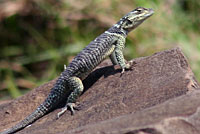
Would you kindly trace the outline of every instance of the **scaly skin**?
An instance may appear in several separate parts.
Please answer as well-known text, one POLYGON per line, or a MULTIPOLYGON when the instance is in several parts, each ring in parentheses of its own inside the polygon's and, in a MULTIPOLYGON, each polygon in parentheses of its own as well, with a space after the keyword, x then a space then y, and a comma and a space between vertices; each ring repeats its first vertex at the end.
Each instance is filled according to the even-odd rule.
POLYGON ((45 101, 32 113, 27 117, 15 126, 1 133, 0 134, 9 134, 14 133, 24 128, 43 116, 52 110, 56 108, 57 104, 58 104, 67 98, 66 105, 62 110, 62 111, 58 113, 58 117, 64 113, 68 108, 74 113, 74 108, 76 100, 81 94, 84 88, 82 82, 83 79, 87 77, 90 72, 97 66, 109 55, 111 60, 114 65, 119 64, 122 69, 122 74, 125 69, 129 69, 130 67, 129 63, 126 64, 122 51, 125 46, 125 40, 128 33, 139 25, 154 13, 153 9, 148 9, 139 7, 134 10, 130 12, 119 20, 116 24, 106 31, 99 36, 80 52, 73 60, 65 69, 61 74, 45 101), (67 97, 66 94, 71 91, 73 92, 67 97))

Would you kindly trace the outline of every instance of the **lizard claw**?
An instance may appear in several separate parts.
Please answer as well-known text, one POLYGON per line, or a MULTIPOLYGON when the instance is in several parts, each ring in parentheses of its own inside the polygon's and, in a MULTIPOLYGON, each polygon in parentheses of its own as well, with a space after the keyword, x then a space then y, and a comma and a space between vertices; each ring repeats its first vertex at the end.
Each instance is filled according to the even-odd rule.
POLYGON ((121 74, 120 77, 124 74, 125 70, 125 68, 122 68, 121 74))
POLYGON ((122 68, 121 74, 123 74, 125 72, 125 68, 122 68))
POLYGON ((129 63, 125 65, 126 66, 122 68, 121 74, 123 74, 125 71, 125 69, 130 69, 131 67, 129 63))
POLYGON ((57 114, 57 119, 61 117, 60 116, 64 114, 67 110, 67 106, 66 105, 63 109, 62 107, 62 111, 57 114))
POLYGON ((75 103, 68 103, 63 109, 62 107, 62 111, 57 114, 57 119, 61 117, 59 116, 62 116, 68 109, 69 107, 69 111, 70 110, 72 115, 76 114, 75 113, 75 110, 79 110, 79 108, 78 106, 77 108, 75 103))
POLYGON ((121 76, 122 76, 126 69, 127 70, 132 70, 134 65, 137 63, 134 61, 129 61, 123 69, 122 67, 121 76))
POLYGON ((75 103, 69 103, 68 102, 67 107, 69 107, 70 110, 72 115, 76 114, 75 113, 75 109, 74 111, 75 105, 75 103))

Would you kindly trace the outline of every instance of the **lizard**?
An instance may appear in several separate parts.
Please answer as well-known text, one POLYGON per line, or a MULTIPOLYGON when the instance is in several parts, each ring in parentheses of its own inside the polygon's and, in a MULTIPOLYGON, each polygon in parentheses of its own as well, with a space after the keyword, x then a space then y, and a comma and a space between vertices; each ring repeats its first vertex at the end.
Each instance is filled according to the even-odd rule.
POLYGON ((125 41, 128 33, 134 29, 148 18, 154 14, 154 9, 148 8, 138 7, 122 17, 119 21, 106 31, 100 35, 94 40, 89 43, 69 64, 69 65, 64 67, 64 71, 61 73, 49 94, 42 104, 40 104, 36 110, 29 115, 23 120, 16 125, 1 133, 0 134, 10 134, 15 133, 28 126, 49 112, 56 108, 57 105, 63 101, 66 101, 66 104, 58 114, 57 113, 58 119, 65 111, 70 110, 74 114, 76 106, 76 101, 78 97, 82 94, 84 87, 82 83, 82 79, 83 81, 97 65, 98 66, 108 55, 111 60, 113 65, 119 65, 122 70, 121 73, 122 75, 126 69, 130 69, 131 67, 130 63, 125 61, 123 54, 123 49, 125 46, 125 41), (65 95, 71 91, 68 96, 65 95))

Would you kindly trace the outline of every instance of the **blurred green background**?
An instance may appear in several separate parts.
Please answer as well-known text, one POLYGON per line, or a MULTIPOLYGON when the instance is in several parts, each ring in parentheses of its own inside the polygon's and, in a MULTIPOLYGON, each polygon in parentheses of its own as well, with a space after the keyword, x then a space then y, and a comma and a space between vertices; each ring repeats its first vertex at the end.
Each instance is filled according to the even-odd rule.
POLYGON ((68 64, 75 55, 92 40, 111 26, 125 14, 139 6, 155 9, 155 14, 146 21, 135 30, 129 34, 124 52, 126 59, 130 60, 130 59, 143 56, 149 56, 156 52, 178 46, 181 47, 189 62, 192 69, 196 77, 200 82, 200 1, 196 0, 167 0, 163 1, 157 0, 1 0, 0 3, 0 85, 0 100, 15 98, 27 92, 31 89, 57 77, 63 70, 63 65, 68 64))

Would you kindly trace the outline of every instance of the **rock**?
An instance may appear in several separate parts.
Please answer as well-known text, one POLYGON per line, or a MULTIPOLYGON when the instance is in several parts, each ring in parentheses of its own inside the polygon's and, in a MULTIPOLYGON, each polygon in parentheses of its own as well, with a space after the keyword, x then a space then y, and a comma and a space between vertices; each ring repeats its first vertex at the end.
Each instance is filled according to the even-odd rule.
MULTIPOLYGON (((71 116, 70 112, 65 113, 62 117, 57 120, 57 114, 61 109, 59 108, 33 123, 31 126, 20 131, 17 133, 24 134, 29 133, 33 134, 44 133, 42 134, 67 133, 115 133, 138 134, 163 134, 176 131, 179 127, 182 127, 188 131, 198 132, 200 128, 197 128, 198 124, 193 126, 187 119, 192 116, 191 120, 198 121, 194 119, 199 113, 195 111, 198 105, 199 86, 187 62, 185 57, 179 48, 173 49, 157 53, 151 56, 139 58, 132 60, 133 63, 132 70, 126 72, 121 76, 119 66, 112 66, 109 60, 105 61, 96 68, 84 81, 85 90, 83 95, 78 100, 81 106, 81 110, 76 112, 75 116, 71 116), (186 100, 179 99, 186 96, 186 100)), ((0 105, 0 118, 3 119, 0 123, 0 129, 1 131, 14 125, 18 122, 23 119, 35 109, 46 97, 56 80, 54 80, 35 89, 29 93, 11 102, 0 105)))
POLYGON ((196 90, 187 94, 167 101, 162 104, 148 108, 144 110, 139 111, 135 113, 125 115, 93 124, 88 125, 69 131, 66 130, 59 134, 95 134, 99 133, 106 134, 158 134, 200 134, 200 90, 196 90))

